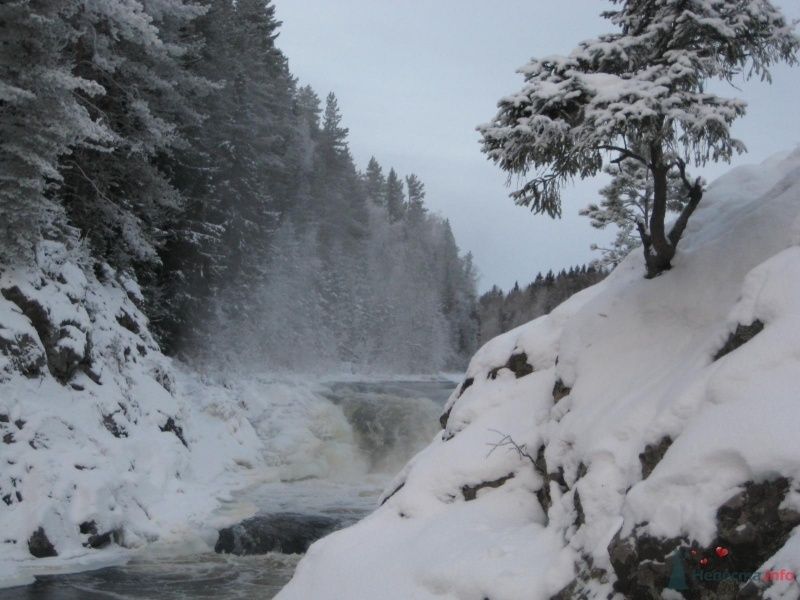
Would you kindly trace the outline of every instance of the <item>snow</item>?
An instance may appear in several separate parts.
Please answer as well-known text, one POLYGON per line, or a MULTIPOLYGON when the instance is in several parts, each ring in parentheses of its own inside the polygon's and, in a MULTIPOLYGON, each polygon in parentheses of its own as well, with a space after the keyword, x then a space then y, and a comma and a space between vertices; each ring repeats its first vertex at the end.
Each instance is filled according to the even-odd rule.
MULTIPOLYGON (((686 536, 705 546, 714 540, 716 509, 748 482, 784 477, 800 481, 796 375, 800 369, 800 150, 777 156, 758 166, 738 168, 711 185, 688 228, 671 271, 645 281, 641 256, 635 251, 604 282, 578 293, 548 315, 495 338, 477 352, 464 375, 444 408, 449 415, 445 431, 437 431, 435 405, 415 403, 414 439, 431 440, 386 487, 381 506, 367 518, 314 544, 279 599, 464 598, 503 600, 549 598, 572 581, 582 560, 609 571, 608 543, 618 532, 643 531, 659 537, 686 536), (732 332, 759 319, 765 329, 736 351, 712 360, 732 332), (648 478, 642 479, 639 453, 668 435, 674 442, 648 478), (534 372, 519 378, 502 364, 523 351, 534 372), (557 380, 572 391, 554 405, 552 392, 557 380), (545 461, 548 473, 563 472, 564 488, 534 466, 545 461), (552 502, 546 511, 537 500, 546 484, 552 502), (583 522, 577 521, 576 494, 580 496, 583 522)), ((254 514, 257 505, 286 511, 294 501, 281 482, 296 481, 297 495, 360 493, 387 480, 358 448, 363 441, 347 413, 360 407, 326 398, 319 383, 237 375, 213 379, 163 357, 149 332, 137 283, 106 265, 88 266, 84 255, 55 242, 42 242, 33 268, 0 273, 0 290, 16 288, 37 305, 60 339, 44 339, 20 306, 0 295, 0 429, 4 464, 0 472, 0 566, 0 588, 30 582, 34 574, 99 568, 155 549, 168 555, 208 551, 218 528, 254 514), (65 384, 47 370, 27 378, 20 373, 19 360, 34 366, 49 344, 92 365, 78 367, 65 384), (121 544, 100 550, 87 548, 79 524, 94 520, 100 532, 118 530, 121 544), (59 556, 34 560, 26 541, 41 526, 59 556), (24 347, 23 355, 6 354, 8 343, 24 347), (179 428, 185 443, 166 426, 169 418, 179 428), (306 485, 309 476, 326 485, 306 485)), ((763 568, 800 570, 800 532, 796 532, 763 568)), ((797 598, 797 591, 778 581, 767 597, 797 598)), ((607 597, 611 581, 590 583, 594 596, 607 597)), ((382 426, 394 418, 388 401, 375 420, 382 426)), ((800 490, 793 490, 783 504, 800 510, 800 490)), ((384 456, 378 466, 387 470, 397 463, 384 456)))
MULTIPOLYGON (((607 546, 618 530, 625 534, 641 523, 650 534, 663 537, 684 535, 704 546, 714 541, 716 509, 748 482, 783 477, 800 482, 800 440, 796 429, 800 411, 795 392, 800 360, 800 152, 781 154, 758 166, 735 169, 711 185, 686 232, 672 270, 655 279, 645 281, 642 256, 635 251, 605 281, 574 296, 550 314, 489 341, 473 358, 465 376, 475 382, 452 392, 447 428, 408 464, 387 489, 385 503, 369 517, 314 544, 278 599, 438 598, 546 599, 557 593, 574 578, 575 565, 587 556, 595 566, 611 570, 607 546), (546 516, 534 493, 546 484, 531 462, 542 445, 549 473, 563 469, 567 492, 550 482, 552 504, 546 516), (712 359, 738 324, 748 325, 759 318, 766 327, 749 342, 717 360, 712 359), (650 476, 642 480, 639 453, 667 435, 675 441, 650 476), (506 368, 491 379, 488 372, 522 351, 535 371, 518 379, 506 368), (462 489, 511 475, 515 476, 497 487, 481 488, 475 500, 467 501, 462 489), (551 391, 558 378, 572 390, 554 406, 551 391), (575 492, 579 494, 586 522, 576 525, 575 492), (507 434, 529 457, 506 445, 496 447, 507 434)), ((764 567, 798 569, 800 530, 764 567)), ((797 591, 778 583, 769 590, 770 597, 798 598, 797 591)), ((595 596, 604 598, 611 588, 595 582, 595 596)), ((800 504, 796 490, 785 502, 800 504)))
MULTIPOLYGON (((82 252, 52 241, 39 244, 34 267, 0 273, 0 290, 16 289, 39 309, 34 320, 51 328, 40 333, 19 305, 0 295, 0 494, 0 588, 32 583, 34 575, 94 569, 160 553, 171 557, 211 552, 219 530, 262 510, 293 511, 300 496, 309 510, 337 507, 366 512, 389 476, 376 472, 360 446, 359 433, 344 413, 348 403, 337 404, 326 396, 335 381, 310 381, 297 375, 283 379, 232 372, 210 376, 164 357, 159 351, 140 308, 144 297, 135 281, 103 264, 89 266, 82 252), (20 347, 30 363, 45 359, 47 345, 49 353, 67 347, 91 367, 79 367, 62 382, 44 367, 29 378, 20 373, 20 347), (85 547, 89 535, 79 533, 81 523, 95 521, 99 533, 117 531, 117 543, 99 550, 85 547), (28 538, 41 526, 59 556, 36 559, 28 551, 28 538), (179 428, 186 445, 168 426, 168 418, 179 428), (19 345, 8 354, 8 343, 19 345)), ((435 433, 439 405, 409 400, 408 428, 423 432, 425 444, 435 433)), ((406 461, 407 449, 400 446, 385 466, 406 461)), ((392 404, 387 402, 388 413, 375 415, 377 426, 393 421, 392 404)))
POLYGON ((253 515, 258 507, 240 498, 244 489, 314 476, 339 482, 366 476, 369 465, 341 408, 319 393, 319 383, 233 376, 212 380, 164 357, 148 332, 148 322, 138 307, 143 295, 134 281, 105 265, 86 269, 82 254, 50 241, 39 246, 35 267, 0 273, 0 290, 16 288, 41 307, 43 317, 59 334, 59 340, 44 341, 19 306, 0 295, 0 450, 3 460, 0 485, 0 588, 31 582, 33 574, 78 571, 122 562, 157 545, 174 555, 212 549, 217 529, 253 515), (27 378, 16 368, 16 355, 5 355, 4 340, 31 340, 27 355, 43 358, 47 342, 56 349, 66 346, 92 364, 89 370, 79 367, 64 384, 43 367, 40 374, 27 378), (117 531, 120 544, 97 550, 85 547, 88 536, 79 532, 80 523, 95 521, 99 533, 117 531), (41 526, 59 556, 37 560, 29 554, 27 540, 41 526), (180 428, 186 445, 166 426, 170 418, 180 428))

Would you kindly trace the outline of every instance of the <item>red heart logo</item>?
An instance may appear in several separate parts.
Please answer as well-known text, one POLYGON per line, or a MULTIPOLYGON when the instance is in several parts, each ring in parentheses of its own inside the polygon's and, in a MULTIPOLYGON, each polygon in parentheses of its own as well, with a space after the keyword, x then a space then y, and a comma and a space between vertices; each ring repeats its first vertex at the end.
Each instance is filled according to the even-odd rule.
POLYGON ((705 557, 699 561, 699 564, 703 567, 707 566, 709 562, 709 559, 705 557))
POLYGON ((696 556, 697 554, 697 550, 693 550, 695 549, 691 550, 691 554, 692 556, 696 556))
POLYGON ((718 557, 723 558, 729 555, 729 551, 726 547, 719 546, 715 548, 715 553, 716 553, 718 557))

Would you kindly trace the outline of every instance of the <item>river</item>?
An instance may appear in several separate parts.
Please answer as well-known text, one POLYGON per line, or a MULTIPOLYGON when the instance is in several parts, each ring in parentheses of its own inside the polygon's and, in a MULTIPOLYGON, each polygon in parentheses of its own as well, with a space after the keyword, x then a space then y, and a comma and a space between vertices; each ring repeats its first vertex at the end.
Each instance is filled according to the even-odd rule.
MULTIPOLYGON (((438 429, 438 414, 454 386, 452 381, 432 381, 348 382, 327 384, 319 389, 320 395, 341 408, 352 430, 359 453, 368 466, 363 475, 355 479, 308 478, 297 481, 279 481, 253 486, 236 499, 236 503, 256 505, 259 515, 295 513, 333 518, 342 527, 352 524, 373 510, 382 491, 399 468, 418 451, 430 442, 438 429)), ((139 553, 125 564, 75 574, 37 576, 35 583, 29 586, 0 590, 0 600, 189 600, 199 598, 211 598, 223 600, 270 599, 289 581, 301 556, 276 553, 254 556, 236 556, 203 551, 175 556, 146 552, 139 553)))

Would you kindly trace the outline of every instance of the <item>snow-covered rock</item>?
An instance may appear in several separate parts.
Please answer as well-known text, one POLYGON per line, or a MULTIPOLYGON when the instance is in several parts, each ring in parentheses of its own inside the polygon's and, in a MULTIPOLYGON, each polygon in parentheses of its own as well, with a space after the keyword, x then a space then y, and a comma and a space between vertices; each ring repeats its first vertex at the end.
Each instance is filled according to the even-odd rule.
MULTIPOLYGON (((711 185, 686 234, 671 271, 646 281, 642 257, 635 251, 605 281, 572 297, 552 313, 490 341, 473 357, 463 383, 454 391, 443 416, 444 430, 402 470, 385 494, 382 506, 366 519, 315 543, 278 599, 484 599, 606 598, 617 592, 632 598, 731 598, 745 582, 740 573, 800 573, 800 403, 797 392, 800 349, 800 150, 755 166, 735 169, 711 185)), ((749 583, 750 597, 799 598, 800 590, 790 576, 749 583)))
POLYGON ((261 460, 259 436, 233 400, 226 396, 227 411, 215 411, 209 399, 212 387, 203 394, 187 393, 170 360, 161 354, 141 310, 142 297, 135 282, 103 264, 92 264, 79 248, 70 250, 63 244, 46 240, 38 246, 35 266, 0 273, 0 530, 0 587, 30 580, 30 573, 73 562, 77 570, 114 548, 134 548, 151 541, 183 538, 203 527, 227 488, 247 483, 241 473, 261 460))

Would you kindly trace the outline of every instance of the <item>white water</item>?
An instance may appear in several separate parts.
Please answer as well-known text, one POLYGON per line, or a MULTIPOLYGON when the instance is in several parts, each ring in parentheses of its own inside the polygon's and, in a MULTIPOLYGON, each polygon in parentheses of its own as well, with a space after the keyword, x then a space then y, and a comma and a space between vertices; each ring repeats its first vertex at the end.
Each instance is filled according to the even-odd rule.
MULTIPOLYGON (((325 515, 338 519, 343 527, 360 519, 376 507, 379 496, 396 471, 439 431, 438 416, 454 384, 448 381, 330 382, 313 392, 286 385, 270 386, 270 400, 260 415, 256 408, 257 430, 266 443, 265 462, 280 477, 255 485, 233 498, 219 512, 232 515, 267 514, 285 512, 325 515)), ((262 556, 241 557, 218 555, 202 544, 199 548, 145 550, 126 564, 77 574, 41 576, 30 586, 0 590, 0 600, 129 600, 187 600, 195 598, 215 598, 224 600, 271 599, 291 577, 300 556, 272 553, 262 556)), ((260 393, 250 388, 248 395, 260 393)))

